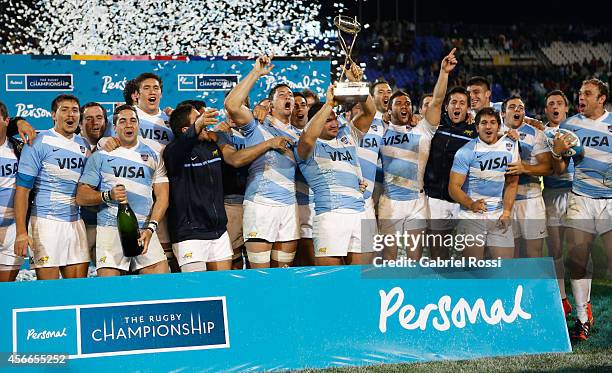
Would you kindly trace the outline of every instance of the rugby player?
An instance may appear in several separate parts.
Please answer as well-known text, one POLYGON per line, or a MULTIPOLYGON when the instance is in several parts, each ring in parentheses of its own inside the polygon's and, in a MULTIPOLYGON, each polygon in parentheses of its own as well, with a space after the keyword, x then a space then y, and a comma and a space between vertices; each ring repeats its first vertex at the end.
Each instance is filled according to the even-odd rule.
POLYGON ((307 108, 309 109, 311 108, 313 104, 321 102, 320 101, 320 99, 318 95, 313 91, 307 88, 306 88, 300 93, 305 97, 307 104, 307 108))
MULTIPOLYGON (((453 70, 457 63, 454 49, 442 60, 438 79, 435 86, 432 100, 425 115, 416 126, 411 126, 412 114, 412 107, 409 95, 401 91, 394 92, 389 101, 389 108, 391 112, 391 120, 384 135, 381 150, 384 179, 384 193, 380 199, 378 209, 379 229, 382 234, 393 234, 407 232, 412 236, 422 234, 429 217, 425 195, 423 191, 423 179, 430 148, 431 140, 440 122, 441 110, 447 87, 449 73, 453 70)), ((418 244, 412 247, 406 247, 408 257, 412 259, 419 259, 422 254, 422 245, 418 244)), ((385 259, 397 259, 397 246, 384 248, 383 255, 385 259)))
POLYGON ((86 277, 90 255, 87 243, 86 229, 75 200, 77 182, 83 170, 90 151, 87 142, 80 136, 75 134, 80 118, 79 99, 72 95, 58 95, 51 104, 51 113, 54 127, 39 134, 31 146, 25 146, 20 157, 14 204, 16 226, 15 255, 26 257, 27 247, 31 248, 31 268, 35 268, 38 279, 58 279, 60 274, 65 278, 86 277), (31 210, 29 229, 25 225, 31 191, 35 194, 31 210))
POLYGON ((16 231, 14 207, 15 183, 22 144, 6 135, 9 123, 9 117, 6 105, 0 101, 0 282, 14 281, 18 274, 20 268, 24 261, 23 257, 15 255, 14 247, 16 231))
MULTIPOLYGON (((443 237, 452 232, 456 225, 457 216, 460 210, 460 205, 451 198, 448 192, 449 178, 455 155, 459 149, 478 135, 474 124, 468 122, 468 112, 470 105, 470 97, 468 91, 462 87, 453 87, 448 92, 445 99, 445 109, 442 114, 441 123, 431 141, 431 146, 424 176, 424 189, 426 194, 430 217, 428 227, 432 234, 443 237)), ((448 259, 450 255, 449 248, 435 240, 430 246, 430 257, 435 258, 448 259)))
POLYGON ((99 150, 95 152, 87 164, 79 181, 76 197, 76 202, 81 206, 101 206, 97 215, 96 254, 96 267, 98 276, 116 276, 129 271, 137 271, 141 274, 160 273, 168 273, 169 269, 165 254, 156 233, 158 222, 164 215, 168 205, 169 186, 163 161, 160 154, 161 146, 153 142, 144 143, 139 137, 139 120, 136 109, 129 105, 123 105, 116 108, 113 116, 114 130, 120 142, 120 146, 112 151, 99 150), (133 258, 123 256, 117 224, 118 203, 129 203, 137 218, 141 230, 139 241, 143 247, 143 253, 133 258))
POLYGON ((543 131, 531 125, 524 122, 525 112, 525 104, 519 96, 512 96, 504 101, 502 105, 502 113, 506 130, 515 129, 518 133, 519 137, 518 141, 521 159, 508 165, 508 174, 513 175, 519 175, 519 185, 513 212, 513 231, 515 239, 515 257, 521 257, 521 237, 524 244, 524 253, 526 257, 541 257, 543 253, 543 246, 544 240, 547 236, 546 217, 546 209, 542 195, 539 176, 551 175, 552 171, 550 152, 546 144, 546 140, 543 131))
MULTIPOLYGON (((579 113, 562 122, 560 128, 570 130, 579 138, 584 149, 584 154, 573 158, 574 170, 571 193, 568 198, 565 222, 572 290, 574 296, 577 316, 576 322, 569 335, 574 339, 588 340, 594 321, 589 301, 590 297, 591 275, 587 269, 593 243, 596 236, 600 234, 609 256, 612 243, 612 138, 610 132, 612 125, 612 116, 605 108, 609 95, 609 86, 596 78, 583 81, 579 94, 579 113)), ((561 155, 572 147, 571 134, 555 137, 552 153, 554 171, 558 175, 563 175, 571 161, 561 155)))
POLYGON ((296 157, 301 171, 313 191, 316 215, 313 222, 313 234, 315 261, 317 265, 365 264, 371 263, 373 249, 371 245, 362 244, 364 237, 373 236, 374 230, 366 228, 363 232, 362 226, 373 228, 373 224, 369 224, 365 214, 363 192, 366 186, 362 179, 357 151, 358 141, 364 135, 352 125, 340 126, 333 110, 336 105, 333 95, 333 85, 328 88, 326 104, 314 104, 309 111, 309 123, 306 130, 302 132, 296 150, 296 157))
MULTIPOLYGON (((566 296, 565 283, 565 268, 563 260, 563 246, 565 229, 563 225, 567 209, 567 203, 572 185, 573 173, 573 162, 570 160, 567 168, 563 174, 559 176, 556 175, 544 176, 543 180, 544 186, 543 197, 546 208, 547 227, 548 231, 547 244, 549 255, 553 257, 564 311, 567 316, 571 313, 572 308, 566 296)), ((567 117, 569 109, 569 103, 565 94, 559 90, 554 90, 547 93, 545 97, 545 113, 548 120, 546 127, 551 128, 557 128, 567 117)))
POLYGON ((497 135, 501 125, 499 113, 490 107, 483 107, 475 117, 479 137, 472 140, 462 147, 455 156, 448 186, 450 196, 462 206, 458 216, 457 235, 464 235, 466 242, 468 235, 473 237, 475 243, 467 245, 463 252, 463 256, 484 259, 486 247, 491 258, 512 258, 514 254, 514 243, 511 218, 512 210, 518 187, 518 176, 506 174, 508 164, 519 159, 518 145, 506 136, 499 139, 497 135))
MULTIPOLYGON (((288 148, 285 152, 269 151, 256 159, 250 166, 244 204, 243 232, 246 244, 249 261, 253 268, 264 268, 272 266, 287 266, 293 263, 298 240, 300 236, 296 197, 295 174, 296 162, 292 151, 288 148)), ((272 103, 271 113, 261 124, 256 120, 251 112, 243 103, 257 80, 271 71, 273 67, 270 56, 262 56, 257 59, 252 71, 235 86, 225 99, 225 107, 229 117, 241 128, 248 148, 274 137, 285 136, 295 142, 299 135, 298 130, 290 124, 290 117, 295 104, 290 87, 282 83, 275 86, 268 92, 272 103)))
MULTIPOLYGON (((91 152, 96 152, 98 141, 102 138, 108 124, 108 117, 106 109, 98 103, 94 102, 88 102, 80 108, 80 134, 89 145, 91 152)), ((97 207, 83 206, 81 209, 81 216, 86 226, 88 246, 90 251, 90 254, 95 264, 95 252, 97 217, 97 207)))

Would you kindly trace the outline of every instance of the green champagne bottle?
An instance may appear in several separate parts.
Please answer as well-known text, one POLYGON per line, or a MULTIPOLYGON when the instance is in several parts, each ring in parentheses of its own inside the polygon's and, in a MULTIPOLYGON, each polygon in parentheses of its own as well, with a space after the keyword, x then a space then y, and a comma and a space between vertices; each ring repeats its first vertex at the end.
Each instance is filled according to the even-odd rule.
POLYGON ((139 245, 139 239, 140 235, 138 222, 134 213, 127 201, 126 201, 119 204, 117 216, 117 226, 119 233, 122 249, 125 257, 134 257, 140 255, 145 247, 139 245))

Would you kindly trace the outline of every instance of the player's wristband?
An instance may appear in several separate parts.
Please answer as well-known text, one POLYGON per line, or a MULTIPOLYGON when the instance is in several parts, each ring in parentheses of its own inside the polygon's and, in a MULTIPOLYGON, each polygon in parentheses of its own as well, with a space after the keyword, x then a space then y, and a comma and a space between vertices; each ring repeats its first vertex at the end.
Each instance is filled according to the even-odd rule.
POLYGON ((101 197, 103 201, 104 202, 108 204, 112 202, 111 193, 111 191, 104 191, 106 192, 101 192, 101 197))
POLYGON ((157 228, 158 224, 155 220, 150 220, 146 228, 144 229, 148 229, 152 231, 152 233, 156 233, 155 232, 157 228))

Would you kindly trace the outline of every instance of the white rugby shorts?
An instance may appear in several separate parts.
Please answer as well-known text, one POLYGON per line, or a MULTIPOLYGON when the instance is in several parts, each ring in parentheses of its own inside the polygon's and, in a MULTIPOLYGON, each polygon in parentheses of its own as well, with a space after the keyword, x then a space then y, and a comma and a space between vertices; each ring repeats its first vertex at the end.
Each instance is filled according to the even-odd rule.
MULTIPOLYGON (((514 248, 514 238, 511 225, 505 232, 496 225, 502 212, 501 210, 482 214, 464 210, 460 210, 457 216, 458 220, 456 235, 463 235, 462 239, 465 243, 470 237, 470 241, 473 237, 479 241, 483 241, 486 247, 501 247, 514 248)), ((460 238, 456 237, 456 241, 460 238)))
POLYGON ((594 234, 603 234, 612 230, 612 199, 595 199, 571 193, 570 194, 568 200, 567 213, 565 222, 565 226, 573 228, 594 234))
POLYGON ((430 216, 429 217, 428 226, 430 230, 445 231, 453 230, 457 224, 457 217, 460 210, 460 205, 457 203, 452 203, 445 200, 429 197, 427 197, 428 207, 430 216))
POLYGON ((16 226, 14 222, 13 224, 6 226, 0 228, 0 265, 7 266, 13 266, 20 267, 24 262, 24 258, 14 254, 14 246, 16 235, 16 226))
POLYGON ((547 225, 549 226, 556 227, 563 226, 567 211, 567 204, 570 192, 568 189, 544 189, 543 193, 543 197, 546 209, 547 225))
POLYGON ((298 203, 286 206, 278 206, 266 205, 246 200, 243 203, 244 208, 243 225, 243 235, 245 242, 249 239, 261 239, 270 242, 283 242, 296 240, 300 238, 300 233, 298 223, 298 203))
POLYGON ((313 223, 313 243, 316 257, 328 257, 333 256, 346 257, 348 252, 357 253, 364 253, 373 252, 373 238, 376 231, 375 220, 367 218, 365 211, 359 212, 355 212, 347 210, 341 210, 322 213, 315 216, 313 223))
POLYGON ((428 205, 424 193, 420 193, 417 199, 405 201, 398 201, 389 199, 386 195, 381 196, 378 206, 378 226, 380 234, 391 234, 400 233, 413 230, 421 230, 427 228, 427 220, 429 217, 428 205))
POLYGON ((543 198, 539 197, 514 201, 512 216, 514 238, 521 238, 529 240, 548 237, 546 219, 546 209, 543 198))
POLYGON ((180 267, 186 264, 197 262, 215 262, 232 259, 233 252, 228 234, 226 231, 222 236, 216 239, 208 240, 188 240, 175 243, 172 246, 173 251, 180 267))
POLYGON ((96 238, 96 269, 107 268, 112 268, 125 271, 137 271, 141 269, 167 260, 166 256, 159 240, 157 233, 153 233, 149 243, 147 253, 134 257, 125 257, 123 253, 118 230, 116 227, 102 226, 98 226, 96 238))
POLYGON ((32 216, 30 219, 29 231, 33 241, 33 246, 31 250, 30 268, 36 268, 59 267, 82 263, 86 263, 90 261, 90 252, 88 247, 87 234, 84 222, 80 219, 72 222, 61 221, 32 216))

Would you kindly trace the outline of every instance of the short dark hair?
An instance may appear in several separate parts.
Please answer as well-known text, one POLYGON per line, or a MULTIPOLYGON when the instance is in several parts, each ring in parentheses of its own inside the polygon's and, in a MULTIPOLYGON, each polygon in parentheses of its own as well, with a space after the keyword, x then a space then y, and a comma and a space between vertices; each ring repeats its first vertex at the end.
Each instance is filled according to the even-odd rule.
POLYGON ((293 94, 294 100, 296 97, 300 97, 304 99, 305 100, 306 100, 306 96, 301 92, 294 92, 293 94))
POLYGON ((100 107, 103 113, 105 126, 106 125, 108 125, 108 116, 107 111, 100 103, 94 102, 89 102, 80 107, 80 118, 79 122, 82 123, 84 119, 84 114, 83 116, 85 109, 86 109, 90 107, 100 107))
POLYGON ((375 90, 376 86, 383 84, 386 84, 390 86, 389 82, 383 79, 378 79, 370 84, 370 95, 374 95, 375 90))
POLYGON ((134 80, 137 90, 139 90, 141 85, 144 80, 149 79, 153 79, 157 80, 160 86, 160 88, 163 92, 163 82, 161 78, 157 75, 153 73, 147 72, 148 73, 143 73, 137 76, 134 80))
POLYGON ((547 93, 546 93, 544 101, 546 103, 549 97, 557 95, 562 97, 567 107, 569 105, 569 101, 567 97, 562 90, 554 90, 547 93))
POLYGON ((487 90, 491 91, 491 85, 490 81, 486 78, 482 76, 475 76, 468 80, 468 81, 466 86, 477 85, 482 85, 486 86, 487 90))
POLYGON ((475 124, 477 127, 479 123, 482 116, 486 115, 495 117, 495 118, 500 126, 502 125, 500 114, 494 108, 490 107, 483 107, 483 108, 479 110, 475 117, 475 124))
POLYGON ((595 78, 590 78, 592 79, 583 80, 582 85, 588 84, 592 84, 597 86, 599 90, 600 94, 601 97, 602 95, 606 97, 603 104, 604 104, 605 106, 608 101, 609 95, 609 88, 608 84, 600 80, 595 78))
POLYGON ((311 120, 318 111, 323 107, 325 103, 323 102, 317 102, 313 104, 308 111, 308 120, 311 120))
POLYGON ((80 108, 80 103, 78 98, 76 96, 69 94, 61 94, 54 98, 54 99, 51 104, 51 111, 54 112, 56 111, 58 107, 60 102, 65 101, 75 101, 80 108))
POLYGON ((433 93, 425 93, 421 95, 419 102, 419 108, 421 108, 422 107, 424 102, 426 98, 431 97, 433 97, 433 93))
POLYGON ((276 92, 279 88, 285 87, 289 89, 291 92, 291 87, 286 83, 279 83, 274 86, 273 86, 269 92, 268 98, 271 100, 272 100, 276 92))
POLYGON ((410 97, 409 94, 404 91, 400 90, 397 90, 390 96, 387 109, 388 110, 392 107, 393 101, 396 98, 402 96, 406 96, 410 101, 410 97))
POLYGON ((448 91, 445 98, 445 106, 447 106, 449 102, 452 95, 455 94, 462 94, 466 96, 467 98, 467 103, 469 107, 471 103, 471 101, 469 93, 466 88, 465 88, 461 86, 455 86, 448 91))
POLYGON ((192 112, 195 108, 192 104, 188 103, 184 104, 179 104, 171 114, 170 116, 169 123, 171 129, 177 137, 181 132, 182 128, 186 127, 191 125, 190 120, 190 116, 192 112))
MULTIPOLYGON (((302 90, 301 94, 306 100, 308 97, 312 97, 313 98, 315 103, 321 102, 320 101, 320 97, 313 91, 307 88, 303 89, 305 90, 302 90)), ((294 93, 294 96, 298 96, 298 92, 294 93)))
POLYGON ((0 101, 0 116, 5 119, 6 119, 10 116, 8 116, 8 111, 7 107, 4 103, 0 101))
POLYGON ((135 104, 132 98, 132 94, 138 91, 140 85, 135 82, 137 81, 133 79, 127 81, 125 86, 123 90, 123 94, 124 100, 126 104, 133 105, 135 104))
POLYGON ((503 113, 507 112, 506 111, 507 103, 511 100, 518 99, 523 100, 521 96, 517 95, 512 95, 504 100, 502 104, 501 111, 503 113))
POLYGON ((139 121, 137 110, 131 105, 125 104, 117 107, 115 109, 113 113, 113 124, 116 125, 118 119, 119 113, 125 110, 129 110, 134 112, 136 116, 136 117, 139 121))
POLYGON ((202 100, 184 100, 177 105, 177 109, 180 106, 187 105, 191 105, 197 111, 199 111, 200 109, 204 109, 207 107, 204 101, 202 100))

